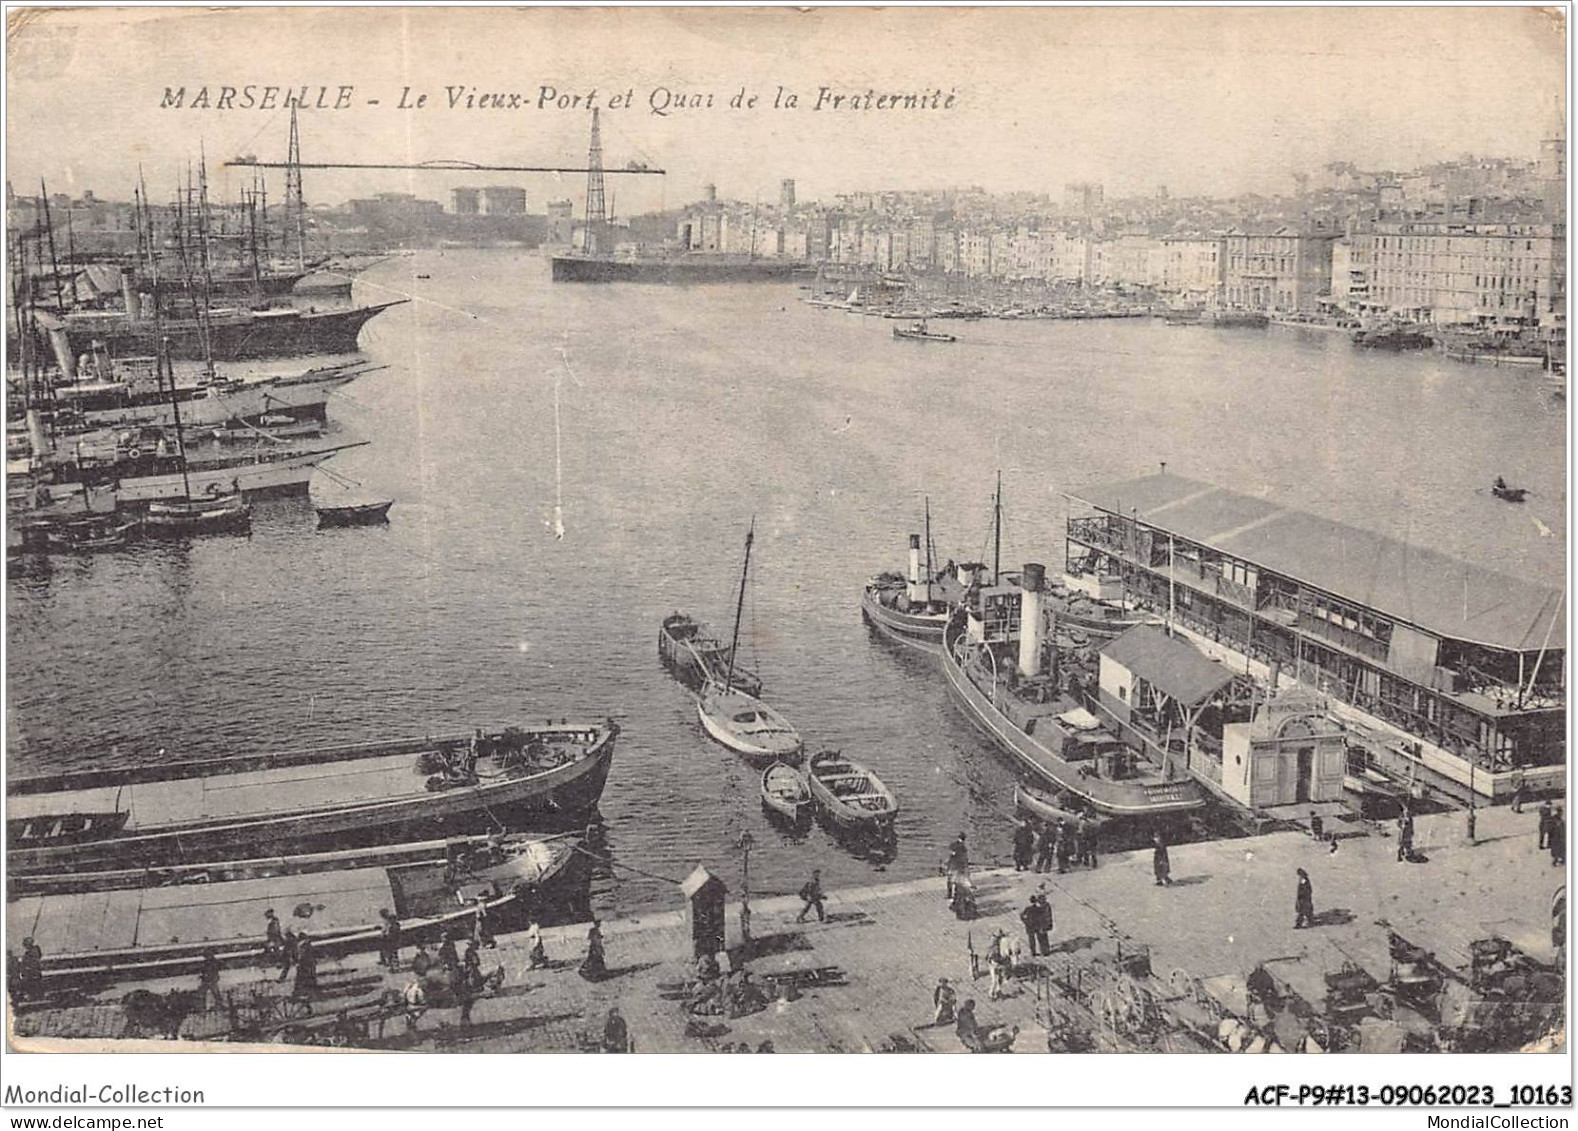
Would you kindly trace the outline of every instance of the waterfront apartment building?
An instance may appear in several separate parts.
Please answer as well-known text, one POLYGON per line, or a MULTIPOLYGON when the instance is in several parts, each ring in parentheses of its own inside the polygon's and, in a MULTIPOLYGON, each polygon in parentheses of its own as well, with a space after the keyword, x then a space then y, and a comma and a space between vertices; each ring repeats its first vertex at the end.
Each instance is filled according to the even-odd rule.
POLYGON ((1228 306, 1267 312, 1314 312, 1330 286, 1332 249, 1337 234, 1305 231, 1287 227, 1268 232, 1231 231, 1224 236, 1224 300, 1228 306))
POLYGON ((1378 766, 1401 777, 1420 771, 1439 783, 1486 797, 1507 798, 1517 787, 1560 788, 1565 780, 1565 635, 1562 592, 1481 569, 1437 552, 1181 476, 1164 474, 1090 487, 1069 495, 1094 513, 1069 517, 1066 539, 1066 570, 1073 584, 1166 614, 1208 648, 1220 647, 1244 670, 1253 662, 1273 685, 1290 679, 1340 703, 1350 716, 1350 742, 1369 750, 1378 766))
POLYGON ((1214 302, 1219 299, 1223 285, 1225 261, 1224 239, 1214 236, 1168 236, 1161 239, 1161 287, 1187 302, 1198 303, 1214 302))
POLYGON ((527 207, 526 189, 518 186, 491 186, 480 189, 480 203, 482 215, 525 215, 527 207))
POLYGON ((1565 230, 1562 224, 1535 221, 1493 222, 1437 217, 1379 220, 1365 236, 1371 261, 1369 287, 1373 302, 1416 320, 1441 324, 1551 324, 1561 322, 1565 309, 1565 230))

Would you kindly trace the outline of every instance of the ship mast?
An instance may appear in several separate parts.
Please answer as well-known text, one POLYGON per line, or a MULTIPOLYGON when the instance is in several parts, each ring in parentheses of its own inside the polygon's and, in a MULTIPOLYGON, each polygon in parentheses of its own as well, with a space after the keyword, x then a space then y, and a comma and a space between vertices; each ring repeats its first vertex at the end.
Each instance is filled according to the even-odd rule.
POLYGON ((929 606, 932 599, 932 581, 934 573, 934 566, 932 554, 932 548, 929 505, 929 496, 925 497, 925 529, 926 551, 926 601, 929 606))
POLYGON ((594 107, 587 165, 588 170, 586 212, 584 235, 584 250, 587 255, 593 255, 605 250, 602 246, 602 237, 607 218, 606 213, 603 162, 600 129, 599 110, 594 107))
POLYGON ((739 639, 739 633, 748 576, 749 563, 754 536, 754 515, 746 537, 744 560, 729 658, 729 663, 725 691, 733 691, 732 680, 739 639))
POLYGON ((181 419, 172 360, 170 356, 170 343, 168 338, 160 337, 159 367, 168 378, 170 399, 176 435, 177 456, 183 483, 183 499, 191 501, 191 494, 187 461, 184 448, 184 432, 181 419))
POLYGON ((996 492, 994 498, 994 557, 993 570, 994 586, 1000 584, 1001 519, 1002 508, 1001 503, 1001 472, 998 468, 997 475, 996 492))

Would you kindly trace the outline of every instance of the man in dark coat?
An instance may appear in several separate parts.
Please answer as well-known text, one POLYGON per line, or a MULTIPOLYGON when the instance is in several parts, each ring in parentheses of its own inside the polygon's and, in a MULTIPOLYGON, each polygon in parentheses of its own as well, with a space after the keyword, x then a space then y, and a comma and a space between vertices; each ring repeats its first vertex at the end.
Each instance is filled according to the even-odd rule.
POLYGON ((628 1026, 616 1006, 609 1010, 605 1024, 602 1043, 602 1051, 606 1053, 622 1054, 630 1052, 630 1042, 628 1026))
POLYGON ((440 966, 448 970, 454 970, 459 968, 459 956, 456 945, 455 939, 452 933, 446 933, 438 952, 438 961, 440 966))
POLYGON ((400 945, 400 925, 398 919, 390 909, 385 908, 378 911, 381 920, 380 933, 380 965, 390 970, 397 970, 400 945))
POLYGON ((803 906, 796 918, 795 922, 803 922, 807 913, 815 906, 819 921, 825 921, 824 896, 820 881, 820 870, 814 870, 811 878, 800 890, 799 895, 803 902, 803 906))
POLYGON ((1035 869, 1038 873, 1044 873, 1050 870, 1055 850, 1055 844, 1054 835, 1049 825, 1043 825, 1037 837, 1035 869))
POLYGON ((1051 956, 1049 933, 1053 925, 1052 913, 1046 896, 1038 893, 1032 896, 1029 905, 1022 914, 1029 935, 1030 953, 1034 956, 1051 956))
POLYGON ((1551 801, 1547 798, 1540 805, 1538 811, 1538 829, 1539 837, 1538 848, 1542 850, 1548 848, 1553 810, 1551 801))
POLYGON ((1066 823, 1059 821, 1054 835, 1055 853, 1058 874, 1063 874, 1067 872, 1072 853, 1071 836, 1071 831, 1066 823))
POLYGON ((1170 859, 1167 846, 1160 831, 1153 833, 1153 868, 1156 886, 1170 886, 1170 859))
POLYGON ((23 949, 18 965, 20 997, 31 1000, 42 996, 43 988, 43 951, 31 936, 23 939, 23 949))
POLYGON ((266 909, 265 914, 265 931, 264 956, 270 958, 277 958, 283 949, 283 934, 281 926, 273 909, 266 909))
POLYGON ((1559 808, 1554 810, 1549 828, 1548 842, 1553 866, 1562 866, 1565 862, 1565 847, 1566 833, 1564 812, 1559 808))
POLYGON ((1314 925, 1313 895, 1311 882, 1307 872, 1300 867, 1297 871, 1298 878, 1295 905, 1296 915, 1295 930, 1314 925))
POLYGON ((285 982, 298 959, 300 940, 292 928, 286 928, 283 934, 279 958, 281 966, 278 982, 285 982))
POLYGON ((199 973, 199 1002, 205 1010, 211 997, 216 1009, 224 1005, 220 989, 220 963, 214 950, 207 950, 204 954, 199 973))
POLYGON ((1015 829, 1013 841, 1013 854, 1015 871, 1025 871, 1032 865, 1035 842, 1035 833, 1028 820, 1023 818, 1015 829))
POLYGON ((1082 854, 1079 862, 1093 869, 1097 867, 1097 826, 1095 822, 1082 822, 1080 822, 1082 854))
POLYGON ((296 959, 296 975, 294 985, 294 997, 306 997, 311 995, 317 990, 317 956, 310 939, 304 938, 299 943, 296 959))

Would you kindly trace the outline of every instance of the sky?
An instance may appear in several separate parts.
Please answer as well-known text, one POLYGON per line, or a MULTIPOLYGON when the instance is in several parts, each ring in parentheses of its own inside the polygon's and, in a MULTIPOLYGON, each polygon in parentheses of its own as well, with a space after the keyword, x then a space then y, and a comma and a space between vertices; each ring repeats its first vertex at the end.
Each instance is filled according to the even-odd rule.
MULTIPOLYGON (((1292 174, 1344 159, 1367 169, 1405 169, 1466 153, 1531 158, 1555 125, 1564 85, 1563 14, 1533 8, 1193 9, 419 9, 388 7, 221 10, 104 9, 36 11, 13 23, 7 46, 7 178, 24 194, 46 177, 51 190, 129 199, 140 161, 155 201, 169 196, 185 163, 206 152, 210 166, 239 153, 283 161, 289 124, 286 110, 161 107, 167 88, 217 101, 222 86, 299 88, 352 87, 348 109, 305 109, 299 114, 303 161, 403 163, 448 159, 507 164, 584 165, 590 122, 584 105, 538 107, 544 85, 565 96, 598 92, 607 165, 639 161, 669 170, 663 178, 610 177, 616 211, 626 214, 687 203, 709 182, 730 199, 776 201, 780 177, 794 177, 802 201, 862 189, 979 185, 991 191, 1061 192, 1067 181, 1102 181, 1109 197, 1147 193, 1164 184, 1174 196, 1288 192, 1292 174), (813 108, 822 87, 831 94, 902 93, 953 95, 952 109, 813 108), (521 108, 467 108, 463 95, 474 91, 521 94, 521 108), (405 87, 429 98, 422 108, 399 108, 405 87), (771 105, 780 88, 799 97, 795 108, 771 105), (757 96, 755 106, 730 107, 734 95, 757 96), (689 106, 674 99, 710 96, 713 105, 689 106)), ((307 171, 309 203, 404 190, 444 201, 455 184, 523 184, 532 203, 583 196, 581 175, 307 171)), ((214 172, 217 195, 234 197, 241 177, 214 172)), ((283 172, 270 174, 270 195, 283 191, 283 172)))

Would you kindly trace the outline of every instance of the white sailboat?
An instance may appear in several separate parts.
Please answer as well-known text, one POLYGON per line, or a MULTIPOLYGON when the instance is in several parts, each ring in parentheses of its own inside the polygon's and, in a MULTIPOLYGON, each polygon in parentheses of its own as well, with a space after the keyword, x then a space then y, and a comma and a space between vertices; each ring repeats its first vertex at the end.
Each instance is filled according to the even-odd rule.
POLYGON ((698 716, 703 727, 713 739, 751 760, 766 762, 779 761, 793 765, 800 760, 804 746, 797 732, 782 715, 758 698, 734 685, 734 657, 738 650, 739 631, 754 535, 754 519, 746 538, 744 563, 738 599, 729 668, 723 683, 709 682, 703 689, 698 700, 698 716))

